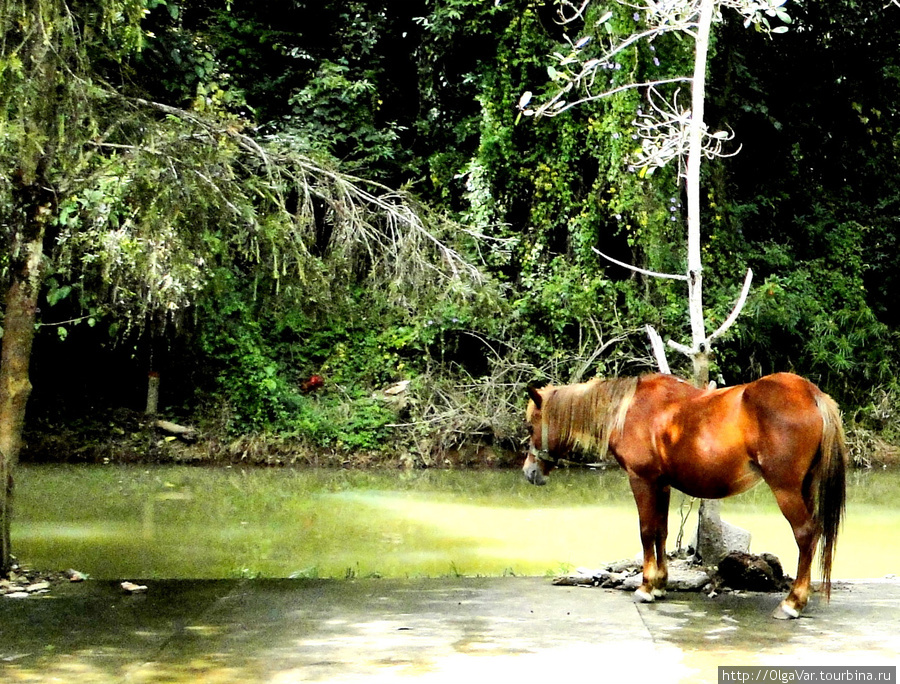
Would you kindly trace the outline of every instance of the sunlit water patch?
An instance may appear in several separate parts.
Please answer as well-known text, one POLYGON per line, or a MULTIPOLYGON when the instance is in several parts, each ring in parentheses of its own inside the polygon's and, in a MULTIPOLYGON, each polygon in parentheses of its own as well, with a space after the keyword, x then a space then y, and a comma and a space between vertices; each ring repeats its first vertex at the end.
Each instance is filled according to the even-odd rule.
MULTIPOLYGON (((142 468, 111 466, 34 466, 18 468, 14 552, 29 565, 51 569, 76 568, 97 578, 208 578, 246 576, 291 577, 492 575, 513 574, 544 575, 636 556, 639 550, 637 513, 623 472, 555 472, 546 488, 532 487, 515 471, 491 472, 429 471, 409 472, 167 467, 142 468)), ((847 521, 838 546, 836 577, 875 577, 900 571, 900 550, 891 541, 900 537, 900 478, 895 472, 852 476, 847 521)), ((792 574, 796 564, 796 549, 789 526, 781 516, 768 489, 762 486, 724 503, 723 516, 753 533, 753 552, 775 552, 792 574)), ((676 547, 681 513, 690 503, 675 493, 670 514, 670 548, 676 547)), ((697 520, 692 512, 682 541, 687 544, 697 520)))

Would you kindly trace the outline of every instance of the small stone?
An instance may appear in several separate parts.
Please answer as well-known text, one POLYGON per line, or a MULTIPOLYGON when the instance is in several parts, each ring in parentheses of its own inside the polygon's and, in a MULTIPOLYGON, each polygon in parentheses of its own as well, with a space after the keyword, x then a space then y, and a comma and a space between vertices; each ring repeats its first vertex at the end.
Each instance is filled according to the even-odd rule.
POLYGON ((42 581, 30 585, 25 588, 25 591, 29 593, 33 593, 49 589, 50 583, 46 581, 42 581))
POLYGON ((705 570, 694 568, 671 567, 668 581, 668 589, 675 591, 697 591, 709 584, 709 575, 705 570))
POLYGON ((127 581, 123 581, 120 585, 123 590, 130 594, 141 593, 146 592, 148 588, 146 585, 140 585, 127 581))
POLYGON ((16 591, 5 594, 5 598, 18 599, 29 598, 29 593, 25 591, 16 591))
POLYGON ((622 560, 612 563, 607 566, 610 571, 614 573, 620 573, 629 570, 638 570, 641 566, 641 559, 635 560, 622 560))
POLYGON ((643 580, 642 575, 638 574, 634 574, 626 578, 621 584, 619 588, 626 591, 633 591, 639 588, 642 584, 643 580))

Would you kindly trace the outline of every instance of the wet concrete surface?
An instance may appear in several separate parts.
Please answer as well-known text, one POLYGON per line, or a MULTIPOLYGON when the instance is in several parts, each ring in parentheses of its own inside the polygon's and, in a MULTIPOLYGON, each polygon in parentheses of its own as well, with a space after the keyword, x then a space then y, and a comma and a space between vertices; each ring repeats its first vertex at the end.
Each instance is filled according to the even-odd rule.
POLYGON ((829 602, 816 595, 799 621, 778 622, 768 617, 782 596, 774 594, 724 594, 711 598, 699 593, 674 593, 654 604, 634 604, 629 593, 606 589, 553 586, 548 578, 511 578, 383 579, 330 581, 298 580, 147 581, 148 592, 127 596, 116 583, 95 581, 54 587, 50 593, 25 599, 0 599, 0 682, 130 683, 191 682, 287 684, 291 682, 544 682, 574 680, 584 682, 716 682, 719 665, 900 665, 900 581, 838 583, 829 602))

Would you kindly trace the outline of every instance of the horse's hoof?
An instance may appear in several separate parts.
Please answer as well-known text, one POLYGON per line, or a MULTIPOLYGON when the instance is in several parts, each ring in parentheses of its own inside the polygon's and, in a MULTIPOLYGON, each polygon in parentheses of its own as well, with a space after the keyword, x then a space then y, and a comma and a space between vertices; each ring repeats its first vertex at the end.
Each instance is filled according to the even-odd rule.
POLYGON ((796 619, 800 617, 800 612, 787 605, 784 601, 772 612, 772 617, 776 619, 783 620, 796 619))
POLYGON ((654 598, 660 599, 665 598, 666 594, 666 589, 654 588, 651 593, 654 598))
POLYGON ((655 597, 653 593, 649 593, 640 588, 635 591, 634 595, 637 602, 646 603, 651 603, 655 601, 655 597))
POLYGON ((546 483, 546 478, 541 471, 540 467, 535 464, 531 464, 523 469, 526 479, 532 484, 538 486, 544 486, 546 483))

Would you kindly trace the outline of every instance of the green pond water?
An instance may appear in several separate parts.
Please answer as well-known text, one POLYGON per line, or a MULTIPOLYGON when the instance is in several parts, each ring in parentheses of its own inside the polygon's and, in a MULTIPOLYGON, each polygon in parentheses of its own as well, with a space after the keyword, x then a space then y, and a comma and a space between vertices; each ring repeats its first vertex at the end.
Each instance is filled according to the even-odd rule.
MULTIPOLYGON (((525 482, 520 472, 425 471, 409 472, 171 467, 71 466, 22 466, 17 470, 16 515, 12 529, 15 555, 25 564, 44 569, 75 568, 97 579, 137 578, 330 577, 407 577, 459 575, 545 575, 635 556, 639 551, 637 514, 623 472, 564 471, 553 473, 547 487, 537 488, 525 482)), ((900 572, 900 472, 851 472, 846 521, 839 540, 834 576, 838 578, 879 577, 900 572)), ((769 489, 762 485, 723 503, 723 518, 752 531, 752 552, 775 552, 792 575, 796 568, 796 548, 788 524, 779 513, 769 489)), ((673 492, 670 520, 669 548, 674 550, 682 511, 688 509, 689 500, 673 492)), ((683 537, 686 545, 696 525, 695 504, 683 537)))

